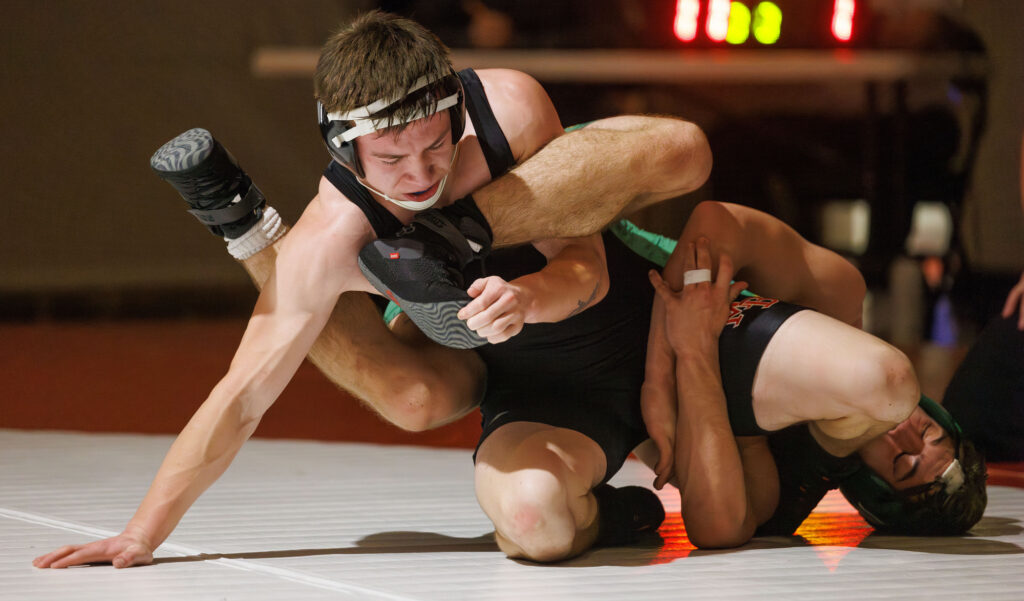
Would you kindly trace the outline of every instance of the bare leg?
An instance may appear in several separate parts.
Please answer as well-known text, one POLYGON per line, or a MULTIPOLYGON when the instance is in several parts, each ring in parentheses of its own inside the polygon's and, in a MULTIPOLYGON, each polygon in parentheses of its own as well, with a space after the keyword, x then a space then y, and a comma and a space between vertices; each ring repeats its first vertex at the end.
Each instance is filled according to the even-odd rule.
POLYGON ((753 405, 756 422, 764 429, 775 430, 800 422, 810 421, 813 432, 826 450, 840 456, 853 452, 864 442, 886 431, 906 419, 917 405, 920 390, 913 368, 906 356, 893 346, 858 329, 816 312, 802 311, 789 318, 771 339, 758 365, 753 386, 753 405))
MULTIPOLYGON (((421 431, 448 423, 464 415, 477 405, 482 396, 485 368, 476 353, 443 347, 428 340, 415 328, 404 322, 392 332, 386 327, 368 293, 350 292, 341 296, 328 322, 311 349, 309 358, 329 380, 363 401, 388 421, 406 430, 421 431)), ((273 245, 240 262, 259 289, 273 271, 279 245, 283 242, 283 237, 273 245)))
MULTIPOLYGON (((736 279, 748 281, 753 292, 815 309, 794 314, 775 334, 760 361, 753 386, 755 418, 761 427, 772 431, 801 421, 817 422, 812 428, 820 438, 836 439, 830 450, 842 455, 853 451, 857 445, 902 421, 915 408, 920 390, 908 358, 892 346, 859 330, 865 283, 855 267, 836 253, 806 241, 786 224, 760 211, 729 203, 705 202, 697 206, 684 229, 679 248, 703 236, 711 240, 712 264, 717 266, 719 253, 728 253, 736 269, 736 279)), ((672 255, 663 276, 674 287, 682 286, 682 263, 679 252, 672 255)))
POLYGON ((595 441, 576 431, 529 422, 513 422, 498 429, 485 440, 478 451, 475 474, 477 498, 482 508, 494 524, 499 547, 510 557, 544 562, 561 560, 577 555, 593 545, 598 533, 598 508, 592 489, 603 477, 606 467, 605 455, 595 441))
POLYGON ((621 116, 596 121, 587 127, 556 138, 515 169, 472 194, 492 229, 495 246, 517 245, 539 239, 583 236, 599 231, 619 215, 627 214, 651 204, 695 190, 703 184, 710 173, 711 157, 706 138, 697 126, 679 119, 645 116, 621 116))

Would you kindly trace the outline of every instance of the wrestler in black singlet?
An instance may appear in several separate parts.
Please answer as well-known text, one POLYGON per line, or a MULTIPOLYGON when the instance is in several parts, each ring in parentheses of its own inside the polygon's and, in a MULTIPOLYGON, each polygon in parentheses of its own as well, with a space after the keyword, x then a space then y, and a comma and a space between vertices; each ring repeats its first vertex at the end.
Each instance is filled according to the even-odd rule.
MULTIPOLYGON (((632 248, 612 232, 603 234, 611 286, 604 300, 581 313, 554 324, 526 324, 520 334, 499 345, 485 345, 476 349, 488 366, 487 390, 481 408, 483 430, 478 445, 500 426, 515 421, 531 421, 576 430, 596 441, 605 452, 607 463, 605 481, 616 473, 633 448, 648 437, 640 411, 640 394, 654 292, 646 272, 662 267, 664 262, 632 248)), ((741 322, 726 327, 721 338, 723 379, 730 402, 730 418, 738 434, 759 434, 749 402, 755 367, 769 339, 780 324, 800 308, 780 303, 766 307, 755 304, 743 310, 741 322)), ((476 72, 469 69, 459 72, 465 91, 467 110, 493 179, 498 177, 514 166, 514 157, 490 107, 476 72)), ((349 170, 332 161, 323 175, 364 212, 378 237, 389 237, 403 225, 372 197, 349 170)), ((492 251, 482 269, 509 280, 543 269, 547 259, 530 245, 492 251)), ((383 307, 387 299, 374 295, 383 307)))

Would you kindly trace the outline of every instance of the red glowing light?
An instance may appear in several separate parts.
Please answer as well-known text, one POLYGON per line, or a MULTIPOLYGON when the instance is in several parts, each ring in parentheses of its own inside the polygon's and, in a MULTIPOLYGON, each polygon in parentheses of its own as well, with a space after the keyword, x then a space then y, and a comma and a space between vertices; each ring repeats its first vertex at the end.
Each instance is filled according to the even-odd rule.
POLYGON ((845 42, 850 41, 853 31, 853 20, 856 8, 856 4, 855 0, 835 0, 831 29, 833 35, 837 40, 845 42))
POLYGON ((708 38, 716 42, 721 42, 726 40, 728 32, 731 0, 710 0, 708 7, 708 13, 705 27, 708 38))
POLYGON ((698 19, 700 8, 700 0, 677 0, 676 11, 673 27, 674 35, 680 40, 686 42, 693 41, 696 37, 698 29, 698 19))

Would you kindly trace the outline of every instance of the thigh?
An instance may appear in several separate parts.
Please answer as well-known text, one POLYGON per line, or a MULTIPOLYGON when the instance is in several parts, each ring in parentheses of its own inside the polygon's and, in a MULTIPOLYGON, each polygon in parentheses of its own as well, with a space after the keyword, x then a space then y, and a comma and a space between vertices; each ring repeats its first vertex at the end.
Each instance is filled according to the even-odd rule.
POLYGON ((541 423, 520 421, 508 423, 496 429, 479 446, 476 453, 476 471, 479 478, 504 478, 523 470, 540 470, 552 472, 571 471, 588 490, 600 482, 606 469, 604 451, 596 441, 577 431, 541 423))
POLYGON ((489 390, 481 407, 482 431, 474 460, 479 461, 480 455, 495 434, 505 430, 510 425, 527 423, 539 428, 570 432, 591 442, 601 454, 602 473, 595 484, 607 481, 618 471, 632 450, 648 437, 643 423, 639 402, 639 387, 635 389, 619 389, 597 390, 554 388, 543 391, 526 391, 511 389, 489 390))

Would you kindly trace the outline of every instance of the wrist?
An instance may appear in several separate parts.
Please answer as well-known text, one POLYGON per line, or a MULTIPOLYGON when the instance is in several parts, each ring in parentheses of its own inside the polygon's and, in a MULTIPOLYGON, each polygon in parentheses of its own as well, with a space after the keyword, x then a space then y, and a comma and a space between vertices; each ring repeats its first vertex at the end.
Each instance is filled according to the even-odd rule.
POLYGON ((143 527, 133 522, 129 522, 123 530, 122 535, 138 541, 153 551, 159 543, 154 544, 154 539, 148 531, 143 527))
POLYGON ((678 347, 673 347, 677 360, 677 364, 703 365, 705 364, 712 365, 717 368, 718 364, 718 342, 717 338, 709 338, 702 340, 695 336, 693 337, 687 337, 686 342, 678 347))

